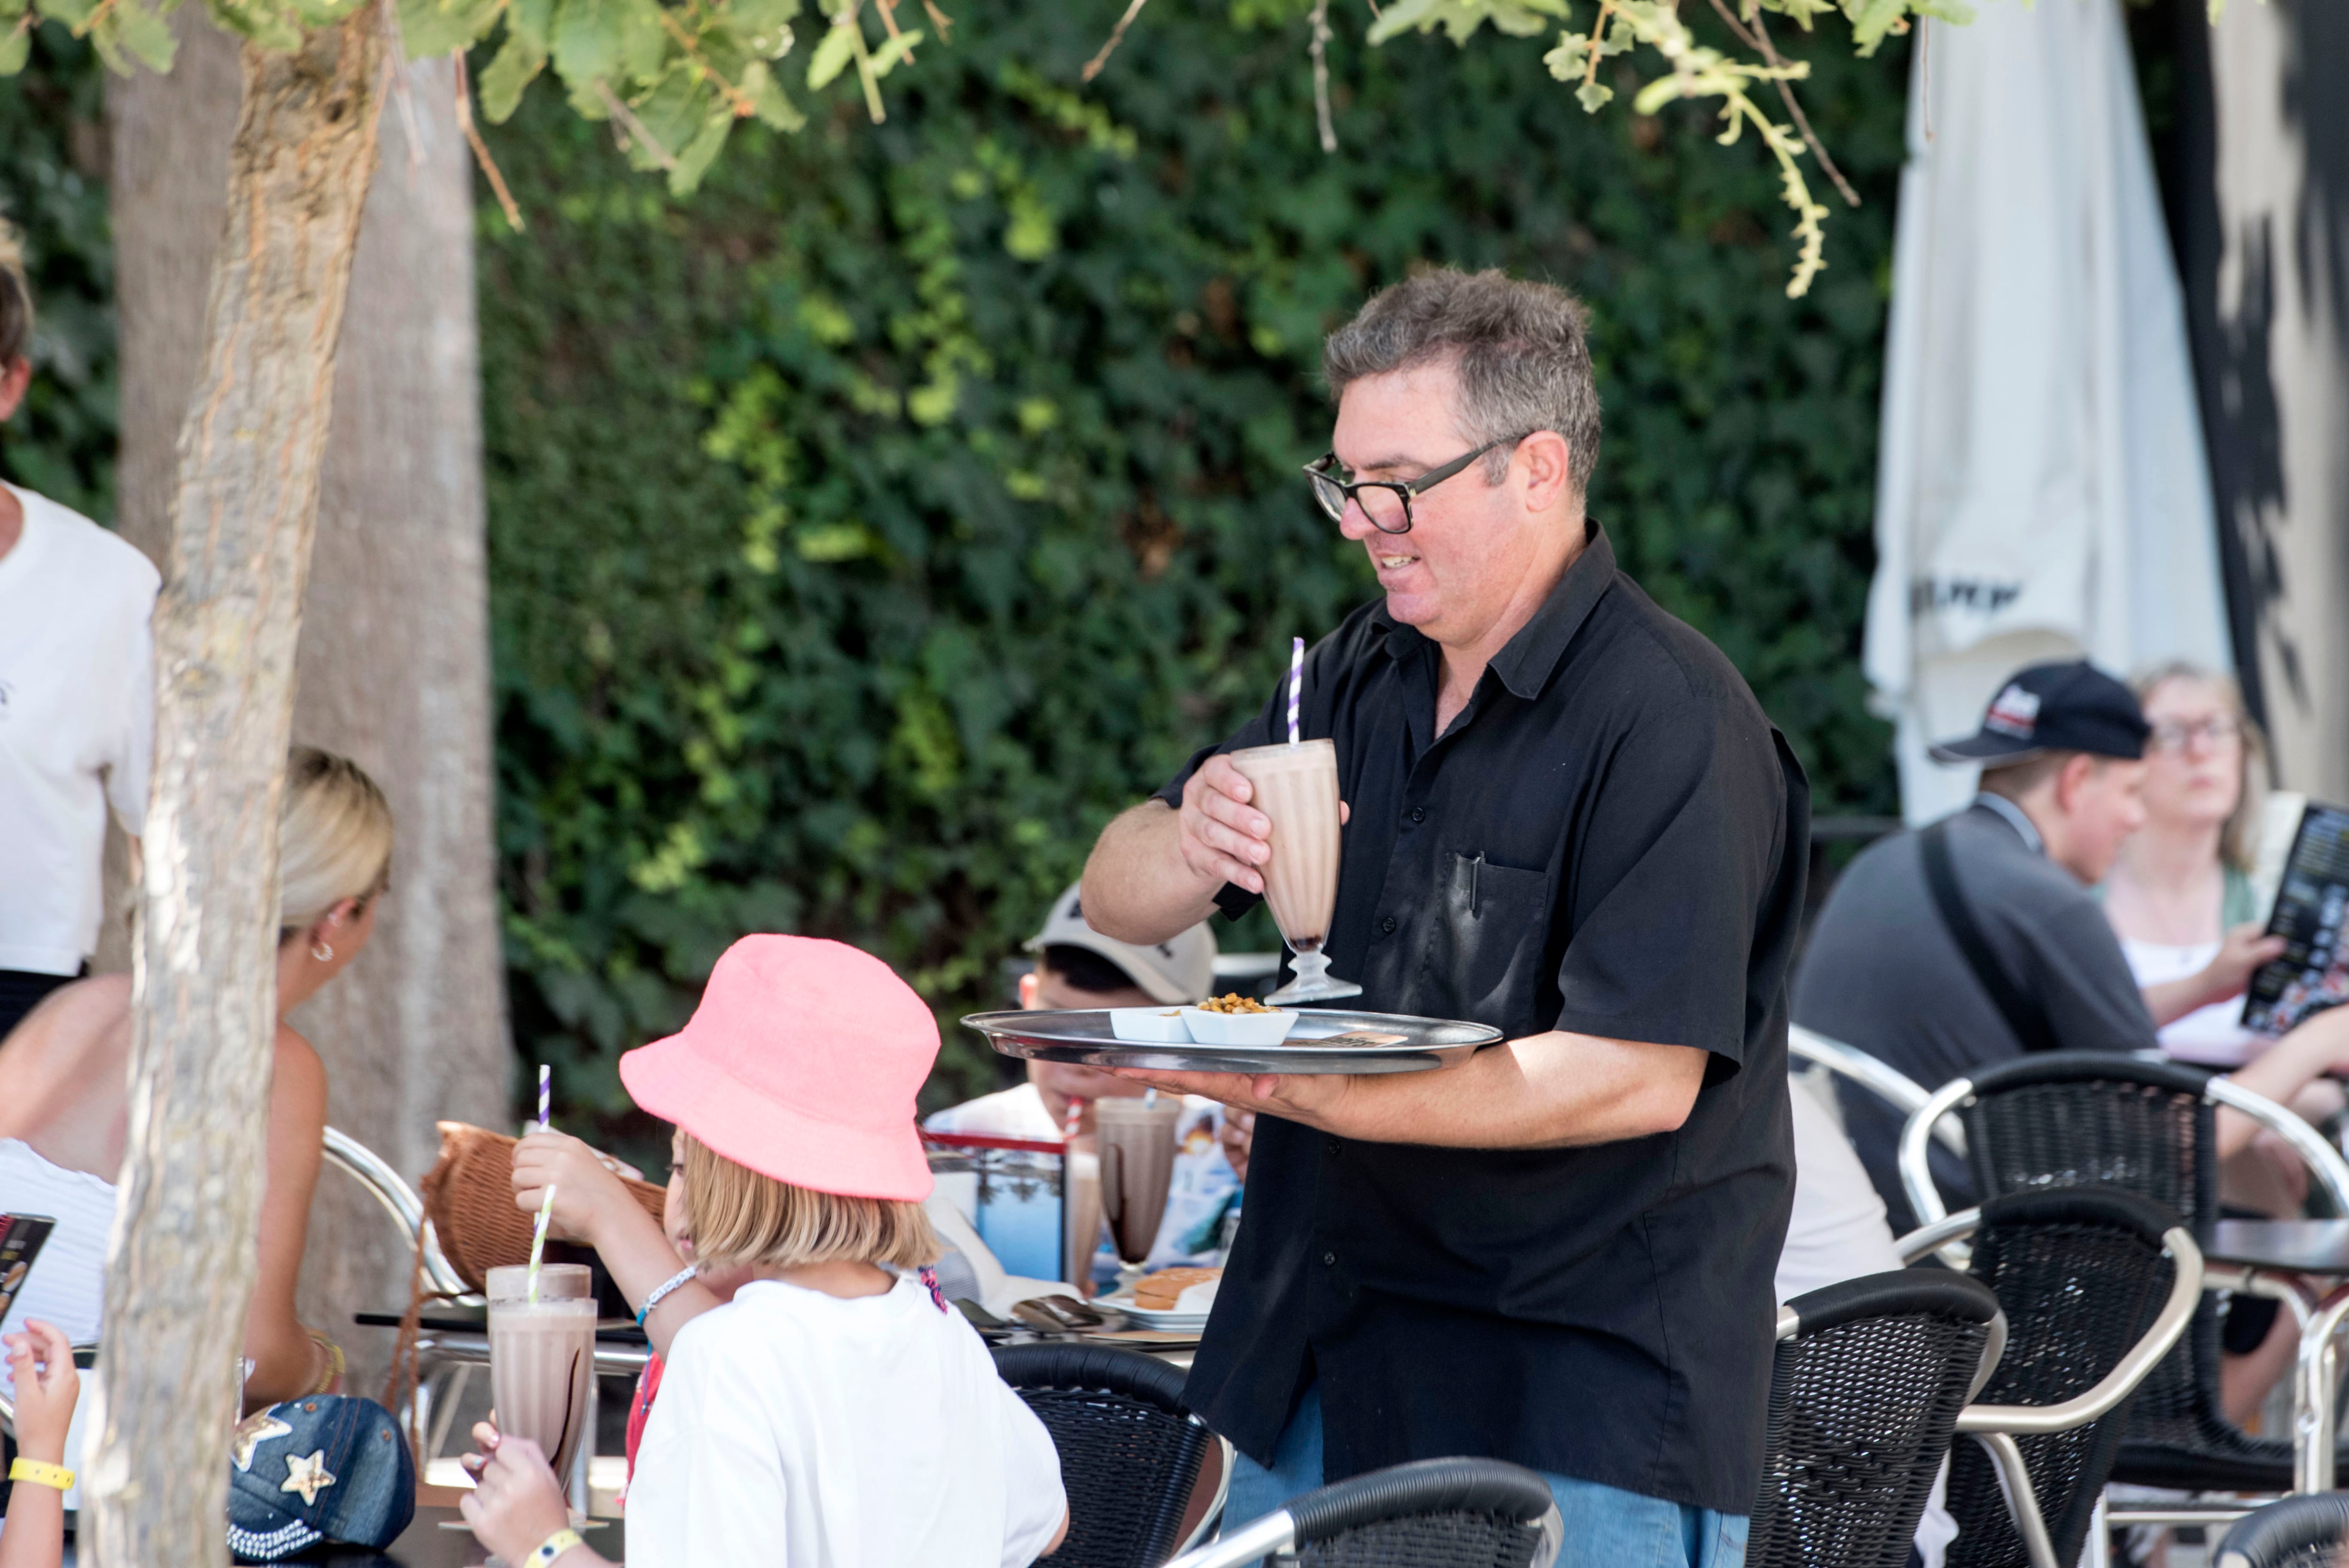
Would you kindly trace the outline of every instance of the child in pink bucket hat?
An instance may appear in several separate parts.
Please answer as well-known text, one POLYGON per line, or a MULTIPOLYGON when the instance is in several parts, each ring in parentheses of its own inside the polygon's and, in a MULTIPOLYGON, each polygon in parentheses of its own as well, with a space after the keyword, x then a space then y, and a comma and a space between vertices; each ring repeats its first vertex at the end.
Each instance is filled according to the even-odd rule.
MULTIPOLYGON (((914 1121, 916 1096, 939 1049, 929 1008, 880 960, 840 943, 784 935, 751 935, 728 949, 684 1030, 623 1056, 620 1077, 640 1108, 677 1124, 671 1224, 680 1208, 697 1264, 646 1290, 646 1264, 678 1257, 644 1213, 578 1140, 534 1133, 515 1158, 519 1200, 526 1175, 555 1182, 558 1220, 596 1245, 667 1358, 629 1491, 627 1559, 632 1568, 759 1563, 801 1568, 1019 1568, 1058 1546, 1068 1522, 1056 1451, 1040 1421, 999 1377, 983 1344, 927 1277, 940 1249, 920 1205, 932 1182, 914 1121), (743 1277, 730 1302, 691 1282, 696 1272, 743 1277)), ((561 1489, 536 1446, 483 1424, 474 1429, 485 1455, 467 1457, 480 1481, 462 1507, 478 1537, 505 1562, 532 1568, 590 1568, 604 1562, 570 1530, 561 1489)))

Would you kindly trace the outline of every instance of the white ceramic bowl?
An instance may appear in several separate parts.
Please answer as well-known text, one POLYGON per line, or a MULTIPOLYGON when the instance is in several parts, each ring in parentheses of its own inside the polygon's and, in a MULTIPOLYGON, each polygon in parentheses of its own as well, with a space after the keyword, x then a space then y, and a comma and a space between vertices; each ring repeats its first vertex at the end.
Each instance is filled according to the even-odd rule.
POLYGON ((1195 1038, 1186 1026, 1184 1014, 1187 1009, 1160 1006, 1110 1009, 1112 1032, 1118 1039, 1135 1042, 1191 1044, 1195 1038))
POLYGON ((1277 1044, 1285 1039, 1297 1021, 1297 1014, 1288 1011, 1230 1014, 1185 1006, 1181 1017, 1195 1043, 1232 1046, 1260 1046, 1277 1044))

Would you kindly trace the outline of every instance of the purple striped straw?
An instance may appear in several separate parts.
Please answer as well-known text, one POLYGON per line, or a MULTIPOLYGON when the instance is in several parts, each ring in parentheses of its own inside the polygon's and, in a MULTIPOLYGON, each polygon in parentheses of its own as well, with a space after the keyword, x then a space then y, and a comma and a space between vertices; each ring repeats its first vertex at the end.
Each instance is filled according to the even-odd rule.
POLYGON ((538 1068, 538 1130, 546 1130, 549 1125, 551 1069, 548 1064, 541 1063, 538 1068))
POLYGON ((1289 676, 1288 730, 1289 743, 1293 746, 1301 743, 1300 718, 1301 677, 1305 642, 1301 636, 1292 637, 1292 658, 1289 676))

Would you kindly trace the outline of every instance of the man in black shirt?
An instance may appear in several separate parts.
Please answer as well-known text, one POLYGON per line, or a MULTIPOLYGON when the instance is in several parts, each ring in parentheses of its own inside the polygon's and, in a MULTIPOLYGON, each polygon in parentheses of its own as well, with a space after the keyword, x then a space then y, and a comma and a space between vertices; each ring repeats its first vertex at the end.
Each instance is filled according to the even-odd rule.
MULTIPOLYGON (((1188 1387, 1189 1402, 1243 1451, 1228 1515, 1237 1522, 1313 1485, 1418 1457, 1491 1454, 1544 1471, 1567 1517, 1567 1563, 1737 1563, 1761 1464, 1775 1309, 1771 1280, 1792 1192, 1784 985, 1806 862, 1806 787, 1797 766, 1727 659, 1618 571, 1609 540, 1582 511, 1599 429, 1578 305, 1557 288, 1443 271, 1386 290, 1328 343, 1324 364, 1339 408, 1332 455, 1314 466, 1315 490, 1347 538, 1362 542, 1385 592, 1313 649, 1304 670, 1303 733, 1334 738, 1349 817, 1328 954, 1371 1009, 1481 1020, 1508 1038, 1449 1071, 1379 1077, 1160 1075, 1157 1080, 1257 1111, 1247 1214, 1188 1387)), ((1287 737, 1285 683, 1260 715, 1102 833, 1082 893, 1095 927, 1130 941, 1155 941, 1219 908, 1237 915, 1261 896, 1270 826, 1225 752, 1287 737)))

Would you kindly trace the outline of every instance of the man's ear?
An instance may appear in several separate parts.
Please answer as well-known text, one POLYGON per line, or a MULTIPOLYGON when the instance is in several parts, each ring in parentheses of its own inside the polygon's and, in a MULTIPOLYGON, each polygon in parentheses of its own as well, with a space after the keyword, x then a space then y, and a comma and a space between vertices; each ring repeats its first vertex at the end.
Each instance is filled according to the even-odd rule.
POLYGON ((2056 774, 2056 803, 2059 809, 2067 814, 2075 809, 2089 780, 2102 765, 2102 759, 2092 754, 2083 752, 2075 754, 2067 759, 2056 774))
POLYGON ((1552 430, 1537 430, 1524 438, 1517 445, 1512 460, 1523 476, 1525 502, 1530 511, 1547 511, 1572 494, 1571 450, 1564 437, 1552 430))

